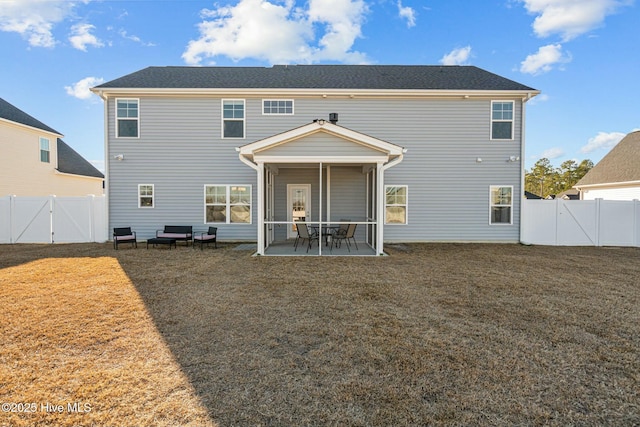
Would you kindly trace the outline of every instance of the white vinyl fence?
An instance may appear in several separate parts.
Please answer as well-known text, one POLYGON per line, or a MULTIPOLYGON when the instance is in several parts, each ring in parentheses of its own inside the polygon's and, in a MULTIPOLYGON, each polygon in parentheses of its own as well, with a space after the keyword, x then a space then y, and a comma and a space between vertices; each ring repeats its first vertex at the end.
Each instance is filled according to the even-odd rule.
POLYGON ((531 200, 525 199, 523 202, 521 242, 528 244, 567 246, 640 246, 640 204, 639 200, 627 201, 618 201, 598 199, 594 200, 531 200))
POLYGON ((105 206, 105 196, 65 197, 48 196, 44 197, 32 197, 6 196, 0 198, 0 243, 61 243, 104 242, 108 239, 105 206))

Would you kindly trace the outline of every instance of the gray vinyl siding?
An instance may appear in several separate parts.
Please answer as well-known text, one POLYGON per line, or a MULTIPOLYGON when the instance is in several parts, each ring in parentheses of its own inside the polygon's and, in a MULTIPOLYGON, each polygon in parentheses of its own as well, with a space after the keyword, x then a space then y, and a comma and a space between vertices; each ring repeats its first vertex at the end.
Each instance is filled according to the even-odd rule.
MULTIPOLYGON (((239 184, 252 186, 252 224, 218 224, 221 240, 255 240, 257 219, 256 171, 241 163, 235 148, 309 123, 315 119, 328 117, 329 113, 339 113, 339 125, 406 148, 403 162, 385 172, 385 185, 408 185, 408 224, 385 226, 384 241, 502 241, 515 242, 519 240, 520 188, 520 162, 510 163, 508 157, 521 155, 521 101, 515 98, 514 141, 490 141, 492 99, 415 99, 303 98, 295 99, 295 115, 262 115, 262 98, 223 97, 227 99, 246 99, 245 139, 221 139, 221 98, 196 97, 180 98, 140 96, 140 137, 136 139, 115 138, 114 98, 108 101, 109 210, 111 227, 132 226, 144 239, 166 224, 193 225, 195 229, 205 229, 203 188, 207 184, 239 184), (489 225, 489 188, 492 184, 514 186, 513 225, 489 225), (138 209, 137 184, 155 184, 155 208, 138 209), (117 153, 125 155, 124 161, 112 160, 117 153)), ((346 206, 358 196, 334 181, 332 187, 332 217, 338 214, 335 206, 346 206), (340 202, 341 193, 346 201, 340 202)), ((294 183, 303 177, 293 176, 282 169, 276 177, 276 186, 294 183)), ((321 141, 310 140, 291 143, 290 147, 297 152, 307 142, 318 147, 321 141)), ((317 168, 310 170, 316 181, 311 190, 317 192, 317 168)), ((348 141, 342 148, 346 152, 353 148, 348 141)), ((269 150, 283 150, 287 144, 269 150)), ((286 207, 278 205, 275 212, 286 207)), ((314 194, 314 206, 319 195, 314 194)), ((499 97, 492 100, 510 100, 499 97)), ((361 175, 363 189, 365 176, 361 175)), ((340 173, 334 172, 332 180, 340 173)))

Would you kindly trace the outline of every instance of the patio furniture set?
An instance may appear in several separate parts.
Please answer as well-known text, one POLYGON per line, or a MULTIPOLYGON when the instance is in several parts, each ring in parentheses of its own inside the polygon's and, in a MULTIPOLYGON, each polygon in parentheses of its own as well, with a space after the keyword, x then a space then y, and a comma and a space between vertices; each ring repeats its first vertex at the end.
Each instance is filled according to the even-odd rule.
POLYGON ((351 245, 350 241, 352 239, 357 251, 359 249, 354 236, 357 224, 347 222, 351 220, 340 220, 341 224, 338 226, 323 225, 322 227, 316 226, 309 226, 305 223, 296 223, 296 227, 298 232, 294 244, 295 252, 300 242, 304 243, 307 242, 307 254, 312 245, 315 240, 319 243, 321 238, 324 238, 325 246, 329 246, 331 252, 334 246, 341 247, 342 241, 346 242, 347 249, 351 253, 351 245))
MULTIPOLYGON (((194 248, 199 244, 202 251, 204 246, 213 243, 217 249, 217 227, 209 227, 207 231, 193 234, 192 226, 164 226, 163 230, 157 230, 155 238, 150 238, 146 240, 146 245, 148 250, 150 243, 154 248, 158 245, 167 245, 169 249, 177 247, 177 241, 184 241, 187 247, 191 241, 194 248)), ((118 250, 118 245, 124 243, 130 243, 133 247, 137 248, 137 239, 136 232, 129 227, 119 227, 113 229, 113 237, 114 249, 118 250)))

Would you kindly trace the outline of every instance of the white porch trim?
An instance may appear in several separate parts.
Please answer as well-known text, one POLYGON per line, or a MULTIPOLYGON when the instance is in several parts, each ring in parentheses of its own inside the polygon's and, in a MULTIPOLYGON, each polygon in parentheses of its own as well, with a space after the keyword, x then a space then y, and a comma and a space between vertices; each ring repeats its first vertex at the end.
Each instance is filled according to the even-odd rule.
MULTIPOLYGON (((375 230, 376 234, 375 245, 376 255, 383 255, 384 227, 384 171, 400 163, 406 150, 402 147, 322 120, 318 121, 236 148, 241 161, 256 170, 258 183, 257 188, 257 251, 258 255, 264 255, 266 247, 265 234, 265 221, 271 221, 265 217, 264 205, 266 196, 264 181, 266 165, 289 164, 314 164, 319 166, 319 208, 321 213, 323 208, 322 199, 323 165, 328 167, 332 164, 350 164, 375 165, 376 169, 376 222, 375 230), (354 156, 337 154, 329 155, 315 154, 282 155, 282 150, 278 150, 279 154, 270 155, 267 149, 294 141, 298 141, 318 132, 327 133, 349 142, 359 144, 371 150, 371 154, 354 156)), ((330 192, 330 182, 328 181, 326 192, 330 192)), ((319 246, 319 255, 322 255, 322 248, 319 246)), ((322 226, 321 214, 319 220, 322 226)), ((328 169, 327 175, 331 175, 328 169)))

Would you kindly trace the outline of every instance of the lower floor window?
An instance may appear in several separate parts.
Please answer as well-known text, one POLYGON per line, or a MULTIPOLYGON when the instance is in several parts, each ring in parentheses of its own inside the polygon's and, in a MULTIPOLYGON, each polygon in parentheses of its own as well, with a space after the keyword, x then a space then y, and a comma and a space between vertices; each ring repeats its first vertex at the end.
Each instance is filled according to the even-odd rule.
POLYGON ((139 184, 138 187, 138 192, 139 208, 150 208, 154 207, 154 184, 139 184))
POLYGON ((205 223, 251 223, 251 185, 207 185, 205 188, 205 223))
POLYGON ((490 186, 490 224, 512 224, 513 199, 512 195, 513 191, 513 186, 490 186))
POLYGON ((406 186, 385 186, 385 224, 407 224, 407 205, 408 197, 407 199, 408 187, 406 186))

